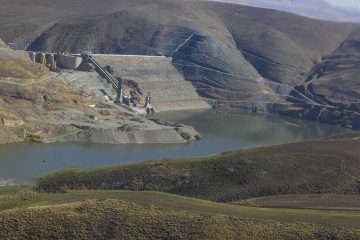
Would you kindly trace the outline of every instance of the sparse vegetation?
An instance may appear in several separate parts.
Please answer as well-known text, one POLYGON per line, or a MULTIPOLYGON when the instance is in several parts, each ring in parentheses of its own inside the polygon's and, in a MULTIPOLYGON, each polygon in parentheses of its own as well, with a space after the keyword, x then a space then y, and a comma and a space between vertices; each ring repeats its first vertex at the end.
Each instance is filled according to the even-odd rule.
POLYGON ((26 62, 18 61, 0 61, 0 77, 9 78, 31 79, 37 79, 44 75, 45 70, 44 66, 42 70, 40 66, 36 66, 34 63, 33 65, 26 62))
MULTIPOLYGON (((5 230, 0 232, 0 238, 93 238, 118 238, 137 239, 142 238, 213 239, 261 239, 265 238, 278 239, 358 239, 360 235, 359 228, 360 216, 355 204, 351 204, 356 208, 343 209, 335 207, 322 209, 299 209, 297 205, 278 205, 268 208, 257 200, 246 198, 291 193, 343 193, 350 192, 356 195, 359 191, 358 177, 359 141, 359 132, 330 138, 325 140, 227 152, 207 157, 180 159, 170 159, 94 169, 79 170, 74 168, 65 169, 38 178, 36 190, 17 188, 0 190, 0 227, 5 230), (167 194, 170 193, 212 200, 229 202, 226 204, 167 194), (230 202, 242 199, 242 202, 230 202)), ((314 199, 321 195, 311 195, 314 199)), ((300 197, 305 195, 291 195, 300 197)))
MULTIPOLYGON (((257 209, 232 205, 222 204, 187 198, 162 193, 148 192, 96 191, 79 191, 59 194, 39 194, 29 199, 23 199, 18 205, 8 206, 7 211, 0 212, 0 238, 11 239, 25 238, 30 239, 47 238, 55 239, 74 238, 79 239, 90 238, 107 239, 111 238, 142 239, 165 238, 188 239, 261 239, 267 237, 273 239, 358 239, 360 232, 356 228, 359 215, 355 213, 313 211, 303 212, 290 210, 264 209, 257 209), (276 220, 280 222, 256 220, 257 219, 276 220), (322 225, 314 224, 322 221, 322 225), (256 219, 248 219, 249 216, 256 219), (308 223, 299 223, 301 221, 308 223)), ((0 208, 3 209, 4 202, 0 202, 0 208)), ((12 194, 20 194, 21 190, 12 194)))
POLYGON ((295 193, 299 194, 320 193, 350 193, 358 194, 360 190, 357 180, 348 176, 348 171, 357 176, 359 152, 357 151, 360 139, 341 139, 292 144, 264 148, 250 149, 227 152, 208 157, 181 159, 166 159, 158 161, 149 161, 135 164, 123 165, 101 168, 80 170, 73 168, 42 176, 37 179, 37 185, 40 190, 50 192, 57 192, 66 189, 121 189, 151 191, 161 191, 211 200, 227 202, 256 197, 295 193), (344 161, 346 162, 346 170, 341 166, 344 161))
MULTIPOLYGON (((359 24, 327 22, 278 11, 210 1, 185 1, 159 0, 135 0, 131 2, 110 0, 100 5, 94 0, 61 1, 49 3, 44 0, 39 0, 35 3, 23 0, 17 0, 16 2, 2 1, 0 12, 0 36, 19 47, 35 51, 81 52, 91 50, 96 53, 112 54, 158 55, 171 56, 173 65, 188 80, 193 82, 198 91, 192 91, 191 97, 200 95, 218 101, 216 106, 222 110, 238 111, 244 109, 255 112, 270 112, 300 118, 341 125, 348 128, 359 129, 360 124, 358 80, 359 58, 359 24), (32 16, 42 16, 37 19, 32 16), (297 86, 295 91, 291 86, 297 86)), ((174 92, 175 84, 169 89, 174 92)), ((114 72, 107 66, 108 72, 114 72)))
MULTIPOLYGON (((0 188, 0 239, 332 239, 360 239, 360 150, 360 132, 318 141, 231 151, 205 157, 160 160, 90 169, 69 168, 37 177, 36 186, 0 188)), ((128 1, 106 0, 100 4, 97 0, 57 1, 35 0, 0 0, 0 36, 17 48, 38 51, 80 52, 90 50, 96 53, 162 55, 171 69, 165 78, 188 80, 180 89, 182 94, 191 93, 216 101, 216 108, 233 110, 246 109, 256 112, 271 112, 341 125, 350 128, 360 128, 359 80, 360 24, 338 23, 315 20, 277 11, 209 1, 137 0, 128 1)), ((188 127, 139 118, 119 107, 105 103, 103 97, 92 96, 90 90, 86 93, 78 87, 69 86, 56 79, 40 79, 49 73, 46 67, 30 61, 25 51, 13 51, 0 38, 0 142, 25 141, 53 142, 58 141, 103 141, 111 143, 139 141, 148 142, 171 142, 161 130, 173 131, 176 143, 201 137, 188 127), (146 126, 146 135, 142 131, 142 126, 146 126), (160 125, 168 126, 160 130, 160 125)), ((142 92, 138 83, 131 79, 123 79, 132 96, 140 99, 142 92)), ((136 74, 138 79, 148 75, 157 80, 159 73, 143 66, 136 74)), ((173 95, 174 81, 165 84, 158 81, 164 88, 161 93, 173 95)), ((117 70, 106 63, 104 68, 112 75, 117 75, 117 70)), ((94 66, 82 64, 79 69, 94 72, 94 66)), ((154 65, 153 58, 148 58, 149 66, 154 65)))
POLYGON ((325 210, 327 209, 336 210, 336 209, 340 210, 359 211, 360 209, 360 195, 356 194, 348 194, 344 195, 340 194, 292 194, 290 195, 284 195, 265 197, 250 199, 243 200, 238 202, 234 202, 231 204, 237 204, 245 206, 263 207, 278 208, 286 208, 309 209, 321 209, 325 210))

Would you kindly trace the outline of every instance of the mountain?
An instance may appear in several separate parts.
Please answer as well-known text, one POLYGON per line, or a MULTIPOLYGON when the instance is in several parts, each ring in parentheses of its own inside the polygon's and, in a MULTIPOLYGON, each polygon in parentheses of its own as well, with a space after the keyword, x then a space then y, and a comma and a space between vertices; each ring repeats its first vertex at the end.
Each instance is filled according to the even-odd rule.
POLYGON ((235 111, 244 110, 256 112, 270 112, 336 124, 352 128, 360 128, 359 97, 356 65, 360 58, 356 52, 360 42, 357 36, 360 26, 352 23, 339 23, 313 19, 271 9, 257 8, 236 4, 185 0, 181 1, 159 0, 150 1, 140 0, 129 1, 107 0, 100 3, 94 0, 50 2, 43 0, 35 0, 30 3, 24 0, 9 1, 0 0, 0 35, 7 41, 15 42, 18 47, 25 47, 29 50, 40 51, 80 52, 90 50, 97 53, 157 55, 172 57, 172 63, 184 77, 196 87, 199 94, 210 101, 217 109, 235 111), (317 71, 332 68, 330 78, 313 78, 317 71), (333 67, 337 64, 348 66, 346 73, 339 81, 340 68, 333 67), (331 99, 334 92, 340 92, 343 96, 334 101, 325 101, 324 98, 331 99), (353 62, 352 68, 345 64, 348 60, 353 62))
POLYGON ((312 18, 316 18, 326 20, 344 22, 360 22, 360 15, 358 12, 347 9, 334 6, 324 1, 320 0, 313 1, 311 0, 214 0, 212 1, 242 4, 257 7, 273 9, 289 12, 308 17, 312 18))

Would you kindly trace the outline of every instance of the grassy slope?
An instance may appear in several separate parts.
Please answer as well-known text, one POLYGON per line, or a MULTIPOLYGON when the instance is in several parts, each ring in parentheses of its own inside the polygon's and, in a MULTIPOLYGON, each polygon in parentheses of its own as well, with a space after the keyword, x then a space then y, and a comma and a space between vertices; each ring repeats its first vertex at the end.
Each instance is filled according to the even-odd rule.
POLYGON ((42 66, 39 64, 31 62, 31 61, 28 55, 25 51, 17 51, 7 48, 0 48, 0 78, 22 79, 38 79, 43 76, 47 74, 48 71, 46 67, 42 66))
MULTIPOLYGON (((61 191, 65 188, 72 189, 95 188, 107 190, 80 190, 55 193, 47 193, 33 192, 31 188, 0 188, 0 228, 0 238, 122 238, 130 239, 135 238, 225 239, 262 239, 267 237, 273 239, 359 239, 360 220, 360 211, 349 211, 342 209, 328 210, 290 209, 280 205, 275 208, 253 207, 258 206, 256 200, 249 199, 253 206, 219 203, 158 192, 138 191, 108 190, 108 188, 163 191, 216 200, 231 200, 260 195, 271 195, 279 193, 279 187, 286 192, 334 192, 359 191, 359 156, 360 132, 320 141, 229 152, 196 159, 172 159, 157 161, 149 161, 135 164, 88 170, 66 170, 40 177, 37 190, 61 191)), ((284 202, 297 201, 298 194, 284 202)), ((341 203, 341 195, 339 195, 337 204, 341 203)), ((316 199, 319 195, 307 195, 316 199)), ((299 206, 286 205, 291 208, 299 206)), ((311 207, 311 203, 304 205, 311 207)))
POLYGON ((203 200, 164 193, 156 192, 145 192, 114 190, 100 190, 88 191, 84 190, 74 191, 70 191, 66 193, 46 194, 37 194, 29 190, 23 190, 15 194, 3 194, 2 196, 8 196, 7 200, 5 197, 0 203, 0 211, 8 210, 16 208, 22 208, 52 205, 56 205, 94 199, 116 199, 131 202, 149 207, 154 206, 166 209, 180 211, 187 211, 202 214, 206 213, 210 214, 225 215, 242 218, 247 218, 297 223, 295 222, 314 223, 328 225, 350 227, 356 228, 360 227, 360 223, 357 221, 360 217, 360 212, 336 211, 297 210, 295 209, 276 209, 258 208, 219 203, 203 200))
POLYGON ((39 194, 30 196, 29 192, 9 189, 5 191, 0 189, 0 196, 20 196, 18 200, 12 199, 18 205, 8 206, 0 200, 0 209, 20 207, 15 209, 0 212, 0 238, 45 238, 54 237, 61 238, 70 237, 85 238, 89 237, 108 238, 121 237, 134 238, 175 237, 185 239, 202 239, 239 238, 254 239, 263 238, 270 233, 272 239, 292 239, 298 237, 309 239, 315 239, 320 237, 336 239, 344 238, 355 239, 359 236, 360 232, 349 228, 359 228, 359 213, 351 212, 331 211, 327 212, 321 211, 253 208, 205 201, 162 193, 150 192, 106 191, 73 191, 63 194, 39 194), (252 220, 247 218, 261 219, 263 220, 252 220), (338 226, 348 227, 342 229, 338 226), (274 220, 279 222, 267 221, 274 220))
POLYGON ((328 194, 291 194, 289 195, 285 195, 265 197, 251 199, 247 199, 239 202, 234 202, 232 203, 247 206, 265 207, 276 208, 287 208, 310 209, 320 209, 324 210, 328 209, 332 210, 336 209, 341 210, 360 211, 360 195, 350 195, 328 194))
POLYGON ((38 179, 38 187, 45 191, 60 191, 64 188, 73 189, 122 189, 159 191, 211 200, 228 202, 256 197, 282 194, 301 193, 305 194, 316 193, 359 193, 360 189, 359 175, 359 152, 360 140, 357 133, 344 138, 260 148, 248 149, 222 153, 208 157, 180 159, 168 159, 157 161, 150 161, 134 164, 84 170, 68 169, 56 173, 43 176, 38 179))

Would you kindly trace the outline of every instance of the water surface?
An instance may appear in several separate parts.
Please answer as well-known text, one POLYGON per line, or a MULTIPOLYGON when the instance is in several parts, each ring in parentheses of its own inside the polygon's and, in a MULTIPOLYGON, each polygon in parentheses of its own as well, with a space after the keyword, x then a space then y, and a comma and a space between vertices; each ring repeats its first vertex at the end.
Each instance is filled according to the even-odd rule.
POLYGON ((27 143, 0 145, 0 185, 30 181, 33 177, 43 173, 70 166, 82 168, 101 166, 145 160, 172 157, 182 157, 207 155, 231 149, 258 146, 263 146, 316 139, 340 133, 348 130, 339 127, 303 120, 273 116, 256 115, 245 113, 241 114, 217 113, 210 110, 198 111, 187 111, 165 112, 157 114, 156 118, 184 123, 193 126, 202 136, 202 140, 187 144, 165 145, 115 145, 93 144, 49 144, 27 143))

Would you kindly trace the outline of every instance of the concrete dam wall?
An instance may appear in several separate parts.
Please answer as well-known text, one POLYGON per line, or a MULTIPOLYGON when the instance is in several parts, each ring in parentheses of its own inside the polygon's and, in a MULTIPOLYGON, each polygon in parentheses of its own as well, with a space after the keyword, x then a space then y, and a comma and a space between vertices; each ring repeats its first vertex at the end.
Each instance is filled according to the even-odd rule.
POLYGON ((72 70, 77 69, 82 62, 82 58, 80 56, 68 55, 55 55, 55 57, 57 64, 60 68, 66 69, 70 69, 72 70))
POLYGON ((63 69, 65 69, 74 70, 78 68, 82 62, 82 59, 80 55, 60 54, 51 53, 33 52, 28 52, 30 58, 33 62, 37 62, 42 64, 44 65, 49 64, 53 66, 54 66, 55 62, 57 66, 63 69))
POLYGON ((190 82, 185 80, 181 73, 173 66, 170 58, 159 56, 109 55, 95 54, 91 56, 102 66, 110 65, 117 76, 138 82, 143 93, 151 92, 152 98, 152 102, 155 108, 155 111, 178 110, 183 109, 191 109, 210 108, 210 105, 198 95, 195 88, 190 82))

